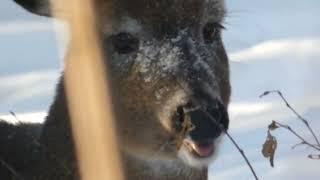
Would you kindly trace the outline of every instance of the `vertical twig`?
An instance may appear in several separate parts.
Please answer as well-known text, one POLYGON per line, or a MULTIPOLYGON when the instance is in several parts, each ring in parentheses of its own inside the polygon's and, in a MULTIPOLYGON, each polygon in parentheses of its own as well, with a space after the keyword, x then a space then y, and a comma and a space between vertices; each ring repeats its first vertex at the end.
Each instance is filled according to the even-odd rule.
MULTIPOLYGON (((113 109, 111 99, 106 67, 107 63, 103 62, 103 57, 99 41, 97 18, 93 0, 70 0, 66 1, 58 0, 51 0, 53 7, 53 14, 59 16, 58 10, 64 9, 63 12, 68 12, 67 20, 70 25, 71 42, 65 65, 65 82, 68 105, 70 110, 71 122, 71 127, 74 138, 80 176, 82 180, 100 180, 109 179, 120 180, 124 179, 122 169, 115 130, 113 109)), ((112 12, 111 6, 107 11, 112 12)))

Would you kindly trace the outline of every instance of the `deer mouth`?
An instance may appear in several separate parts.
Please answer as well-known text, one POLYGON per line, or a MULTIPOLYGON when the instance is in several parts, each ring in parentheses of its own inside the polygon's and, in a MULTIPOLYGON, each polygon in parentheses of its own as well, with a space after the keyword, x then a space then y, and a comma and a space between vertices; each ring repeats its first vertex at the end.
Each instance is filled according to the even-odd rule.
POLYGON ((214 144, 214 140, 210 140, 200 141, 198 142, 187 139, 186 138, 183 142, 183 144, 189 152, 192 155, 197 158, 206 158, 210 157, 214 154, 215 150, 214 144))

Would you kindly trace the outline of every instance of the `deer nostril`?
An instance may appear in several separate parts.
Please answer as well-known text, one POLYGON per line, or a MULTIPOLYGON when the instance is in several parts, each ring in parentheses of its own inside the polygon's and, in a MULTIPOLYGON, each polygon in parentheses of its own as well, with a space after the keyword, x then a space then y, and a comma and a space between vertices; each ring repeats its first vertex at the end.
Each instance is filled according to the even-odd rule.
POLYGON ((174 129, 178 130, 176 131, 181 131, 183 122, 184 122, 185 116, 185 115, 184 111, 183 106, 178 106, 175 113, 174 112, 173 121, 174 129))
POLYGON ((190 112, 195 110, 196 108, 193 104, 192 102, 189 102, 184 105, 178 106, 173 116, 173 123, 174 127, 177 131, 181 131, 183 127, 183 123, 185 123, 186 119, 186 115, 190 112))
POLYGON ((179 123, 183 123, 184 119, 184 111, 182 106, 179 106, 177 109, 177 111, 178 119, 177 119, 179 123))

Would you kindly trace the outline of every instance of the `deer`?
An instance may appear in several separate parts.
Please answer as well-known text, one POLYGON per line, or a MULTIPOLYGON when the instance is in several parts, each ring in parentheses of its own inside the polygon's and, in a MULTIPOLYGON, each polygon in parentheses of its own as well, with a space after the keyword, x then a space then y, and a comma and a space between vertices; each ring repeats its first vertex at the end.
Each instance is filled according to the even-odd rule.
MULTIPOLYGON (((208 166, 218 156, 219 146, 223 136, 229 125, 228 106, 230 100, 231 88, 229 77, 229 63, 222 39, 223 26, 226 10, 224 0, 94 0, 96 15, 97 16, 102 49, 105 54, 105 63, 108 67, 110 77, 116 129, 125 178, 129 180, 151 179, 156 180, 208 180, 208 166)), ((56 88, 56 94, 43 124, 31 125, 27 123, 11 124, 0 120, 0 156, 25 179, 80 179, 78 170, 74 144, 70 124, 70 117, 64 82, 63 71, 56 88)), ((13 0, 21 7, 34 14, 42 16, 53 17, 50 0, 13 0)), ((14 179, 18 177, 8 170, 8 166, 0 166, 0 176, 14 179)))

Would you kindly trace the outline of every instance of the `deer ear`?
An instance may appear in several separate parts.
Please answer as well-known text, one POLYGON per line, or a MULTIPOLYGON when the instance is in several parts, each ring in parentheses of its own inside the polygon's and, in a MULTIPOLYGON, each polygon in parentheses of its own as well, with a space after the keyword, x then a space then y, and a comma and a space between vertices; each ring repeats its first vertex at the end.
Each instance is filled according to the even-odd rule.
POLYGON ((14 1, 28 11, 34 14, 51 17, 52 16, 51 11, 50 4, 50 0, 14 0, 14 1))

